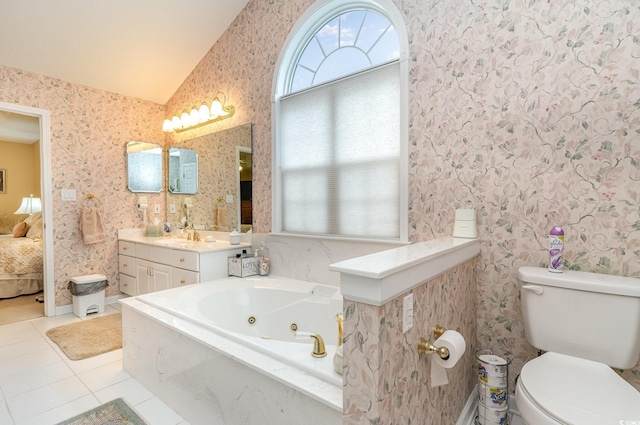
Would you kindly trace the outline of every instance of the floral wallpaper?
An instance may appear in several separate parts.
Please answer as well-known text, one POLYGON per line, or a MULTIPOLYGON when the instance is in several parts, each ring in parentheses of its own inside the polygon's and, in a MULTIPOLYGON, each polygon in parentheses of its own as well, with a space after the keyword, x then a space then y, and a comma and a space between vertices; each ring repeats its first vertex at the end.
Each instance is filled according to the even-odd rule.
MULTIPOLYGON (((548 259, 548 232, 554 224, 565 228, 565 268, 570 269, 640 277, 640 64, 640 3, 627 1, 465 2, 404 2, 404 11, 412 40, 411 99, 411 238, 417 241, 450 233, 454 207, 474 208, 478 211, 479 236, 482 241, 478 291, 478 345, 513 359, 513 378, 536 351, 526 342, 520 313, 517 268, 524 265, 546 266, 548 259)), ((636 388, 640 389, 640 366, 623 374, 636 388)))
POLYGON ((344 371, 344 425, 369 424, 409 424, 450 425, 455 423, 477 381, 474 358, 476 329, 475 315, 471 314, 476 310, 475 289, 477 262, 474 258, 422 284, 412 291, 414 298, 414 327, 406 333, 402 333, 402 310, 404 294, 380 307, 346 300, 343 307, 345 352, 346 365, 344 371), (464 337, 467 344, 465 354, 453 368, 446 369, 449 381, 447 385, 431 387, 431 360, 429 356, 417 354, 417 342, 422 336, 433 341, 433 328, 437 325, 457 331, 464 337))
MULTIPOLYGON (((523 364, 537 353, 526 341, 520 311, 516 271, 520 265, 546 265, 548 253, 548 230, 556 224, 565 227, 566 268, 640 277, 640 139, 640 4, 623 0, 499 1, 495 0, 446 2, 434 0, 394 0, 406 23, 409 38, 410 70, 410 186, 410 240, 421 241, 451 234, 455 208, 476 208, 482 251, 478 266, 478 346, 513 359, 511 376, 515 378, 523 364)), ((222 90, 229 96, 237 111, 232 119, 208 127, 254 122, 254 232, 271 231, 271 90, 275 67, 287 35, 303 12, 312 4, 312 0, 252 0, 166 105, 169 113, 195 100, 222 90)), ((640 365, 622 375, 640 390, 640 365)))
MULTIPOLYGON (((409 181, 410 239, 420 241, 452 234, 454 208, 476 208, 482 249, 477 265, 477 334, 477 346, 513 359, 511 376, 515 378, 523 364, 537 353, 526 341, 520 312, 517 267, 547 264, 548 230, 555 224, 565 228, 566 268, 640 277, 640 15, 640 3, 623 0, 598 1, 592 0, 465 0, 444 2, 436 0, 393 0, 404 18, 409 36, 410 76, 409 181)), ((134 208, 135 196, 125 189, 124 142, 131 140, 172 143, 174 136, 160 134, 162 120, 191 104, 222 91, 236 110, 233 118, 181 133, 179 141, 251 122, 253 127, 254 179, 254 232, 267 233, 271 228, 271 90, 275 67, 286 37, 313 0, 252 0, 184 82, 165 107, 0 66, 0 100, 49 109, 52 115, 52 138, 57 305, 70 303, 66 286, 69 276, 94 272, 107 274, 112 282, 117 272, 115 230, 141 223, 134 208), (80 204, 60 201, 60 188, 77 188, 79 198, 90 191, 101 198, 109 240, 99 246, 83 246, 76 228, 80 204)), ((630 383, 640 390, 640 366, 622 373, 630 383)), ((149 202, 165 203, 153 197, 149 202)))
MULTIPOLYGON (((52 185, 53 193, 43 195, 50 196, 53 204, 54 270, 56 306, 71 304, 71 295, 67 288, 69 280, 74 276, 97 273, 106 275, 109 283, 105 296, 119 295, 117 251, 117 229, 141 226, 141 219, 135 207, 137 197, 127 189, 125 146, 128 141, 134 140, 162 143, 161 123, 163 119, 163 106, 149 102, 95 89, 0 65, 0 101, 45 109, 50 112, 52 185), (99 198, 104 228, 107 238, 105 242, 92 245, 84 245, 78 225, 83 197, 91 192, 99 198), (61 201, 61 189, 76 189, 77 201, 61 201)), ((164 204, 164 194, 146 194, 150 203, 164 204)))

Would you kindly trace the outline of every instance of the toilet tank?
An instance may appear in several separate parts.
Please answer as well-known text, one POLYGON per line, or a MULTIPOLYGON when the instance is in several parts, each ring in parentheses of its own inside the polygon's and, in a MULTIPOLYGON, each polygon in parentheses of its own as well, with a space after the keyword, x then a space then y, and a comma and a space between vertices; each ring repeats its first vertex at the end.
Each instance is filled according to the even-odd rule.
POLYGON ((566 271, 562 273, 551 273, 546 268, 530 267, 520 267, 517 274, 522 284, 521 291, 521 307, 527 341, 536 348, 600 362, 621 369, 628 369, 637 365, 640 352, 640 279, 575 271, 566 271))

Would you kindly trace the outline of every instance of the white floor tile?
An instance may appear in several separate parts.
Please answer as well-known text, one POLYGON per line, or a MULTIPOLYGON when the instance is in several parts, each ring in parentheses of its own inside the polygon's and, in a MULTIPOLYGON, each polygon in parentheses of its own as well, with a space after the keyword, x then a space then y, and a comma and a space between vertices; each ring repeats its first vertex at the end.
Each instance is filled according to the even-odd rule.
POLYGON ((9 413, 6 405, 4 401, 0 401, 0 424, 7 425, 13 425, 14 423, 9 413))
POLYGON ((116 350, 96 356, 81 360, 74 361, 69 359, 58 349, 60 354, 70 368, 77 374, 81 374, 93 370, 122 359, 122 349, 116 350))
POLYGON ((19 395, 18 396, 6 399, 9 410, 16 423, 19 423, 52 409, 68 403, 79 398, 90 395, 90 393, 84 384, 75 376, 73 376, 19 395))
POLYGON ((78 376, 92 392, 95 392, 131 378, 129 374, 123 370, 122 359, 121 357, 118 361, 110 363, 80 374, 78 376))
POLYGON ((176 425, 183 422, 182 418, 174 411, 163 402, 156 397, 154 397, 146 401, 135 406, 135 410, 148 422, 155 425, 176 425))
MULTIPOLYGON (((122 369, 122 350, 117 350, 80 361, 70 361, 54 343, 44 335, 48 329, 82 320, 71 313, 59 316, 38 318, 30 321, 0 326, 0 425, 52 425, 80 414, 116 398, 122 397, 132 406, 152 425, 190 425, 122 369)), ((119 306, 105 306, 105 314, 114 314, 120 312, 119 306)), ((97 316, 91 315, 88 320, 97 316)))
POLYGON ((23 373, 32 369, 56 362, 60 360, 60 356, 51 348, 13 358, 0 362, 0 379, 17 374, 23 373))
POLYGON ((44 339, 40 337, 37 338, 21 341, 14 344, 10 344, 0 347, 0 361, 5 361, 5 360, 21 356, 50 348, 44 339))
POLYGON ((80 321, 81 320, 72 314, 65 314, 65 315, 50 317, 44 317, 32 320, 30 322, 40 335, 44 336, 48 330, 56 327, 65 325, 80 321))
POLYGON ((0 383, 0 385, 6 398, 12 397, 64 379, 74 375, 73 372, 61 359, 57 362, 31 369, 19 374, 12 375, 3 379, 0 383))
POLYGON ((17 425, 53 425, 73 417, 97 407, 101 404, 93 395, 88 395, 46 411, 36 416, 16 424, 17 425))
POLYGON ((105 403, 114 399, 121 397, 125 399, 130 405, 134 406, 154 397, 152 393, 147 390, 144 386, 134 379, 131 378, 101 390, 94 392, 95 395, 101 403, 105 403))
POLYGON ((20 322, 18 323, 0 326, 0 346, 9 345, 40 337, 34 326, 29 322, 20 322))

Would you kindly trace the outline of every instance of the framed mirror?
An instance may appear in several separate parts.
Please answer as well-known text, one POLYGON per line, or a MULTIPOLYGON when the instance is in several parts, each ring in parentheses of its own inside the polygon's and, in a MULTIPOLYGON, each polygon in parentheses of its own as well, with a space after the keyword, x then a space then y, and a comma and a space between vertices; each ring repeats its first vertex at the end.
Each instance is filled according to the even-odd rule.
POLYGON ((135 141, 127 142, 126 148, 128 181, 128 188, 133 192, 152 192, 156 193, 161 192, 163 188, 162 153, 162 148, 157 144, 135 141))
MULTIPOLYGON (((198 180, 197 193, 191 194, 171 190, 166 191, 167 220, 177 224, 182 223, 187 213, 183 207, 185 198, 190 197, 193 207, 189 212, 191 222, 200 229, 226 231, 251 229, 251 224, 242 224, 242 198, 249 201, 252 197, 250 184, 243 183, 244 188, 240 189, 239 178, 239 166, 247 167, 242 179, 246 181, 245 175, 251 170, 252 124, 249 123, 179 142, 180 149, 186 149, 197 153, 198 163, 198 180), (238 147, 243 147, 248 157, 243 155, 242 162, 239 162, 238 147), (226 217, 223 224, 220 219, 221 215, 226 217)), ((245 222, 251 220, 251 212, 247 209, 251 203, 244 202, 245 222)), ((169 187, 173 184, 169 179, 169 187)))
POLYGON ((169 149, 168 162, 168 189, 171 193, 180 194, 195 194, 198 190, 198 154, 195 150, 173 147, 169 149))

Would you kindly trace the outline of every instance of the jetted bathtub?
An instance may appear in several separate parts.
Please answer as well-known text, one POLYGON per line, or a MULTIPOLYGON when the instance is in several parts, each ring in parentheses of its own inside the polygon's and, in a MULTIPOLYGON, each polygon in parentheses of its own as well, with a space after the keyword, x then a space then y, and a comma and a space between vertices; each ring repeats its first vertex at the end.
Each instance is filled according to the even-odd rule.
POLYGON ((342 377, 333 370, 333 357, 338 339, 338 325, 335 315, 342 312, 342 298, 338 287, 284 278, 255 276, 247 278, 227 278, 149 294, 123 300, 123 345, 125 369, 191 423, 224 423, 299 424, 303 416, 308 424, 339 424, 342 420, 342 377), (312 357, 313 339, 297 339, 295 332, 317 334, 323 338, 327 353, 325 358, 312 357))

